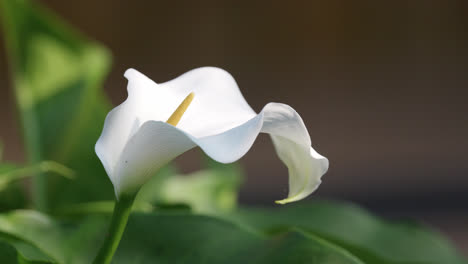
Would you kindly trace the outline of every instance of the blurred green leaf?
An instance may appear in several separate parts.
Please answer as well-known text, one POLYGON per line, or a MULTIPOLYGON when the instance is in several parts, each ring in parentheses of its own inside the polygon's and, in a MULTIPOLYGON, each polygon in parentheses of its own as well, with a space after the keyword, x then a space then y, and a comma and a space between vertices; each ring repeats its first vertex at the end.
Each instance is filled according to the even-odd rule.
MULTIPOLYGON (((358 264, 362 263, 346 251, 319 238, 299 231, 293 230, 272 236, 266 236, 250 231, 226 221, 206 216, 200 216, 184 213, 134 213, 131 217, 126 231, 112 263, 251 263, 303 263, 358 264)), ((37 212, 24 210, 0 215, 0 236, 12 236, 35 245, 45 254, 60 263, 90 263, 97 251, 98 246, 104 238, 108 217, 96 216, 82 220, 79 224, 61 223, 37 212)), ((22 254, 29 253, 13 243, 12 245, 22 254)), ((28 257, 34 260, 30 252, 28 257)))
POLYGON ((48 178, 40 174, 35 183, 34 195, 40 208, 45 209, 49 200, 49 207, 70 203, 107 199, 113 199, 113 188, 94 152, 94 145, 100 133, 104 119, 109 109, 109 105, 100 88, 101 84, 109 69, 110 63, 110 56, 108 51, 100 45, 87 40, 51 13, 29 0, 0 0, 5 36, 18 107, 22 122, 24 139, 29 161, 35 163, 44 160, 55 160, 75 170, 79 177, 72 185, 60 178, 48 178), (48 200, 43 197, 49 196, 48 200))
POLYGON ((179 174, 179 173, 176 167, 171 165, 169 165, 160 169, 157 174, 149 179, 142 187, 138 193, 135 203, 154 203, 158 201, 160 189, 164 182, 168 181, 169 178, 175 175, 179 174))
MULTIPOLYGON (((97 202, 92 202, 68 205, 58 209, 53 214, 64 217, 82 217, 91 214, 112 214, 114 209, 115 201, 95 201, 97 202)), ((152 212, 155 207, 148 203, 140 201, 140 202, 134 204, 132 208, 132 212, 152 212)))
POLYGON ((28 203, 27 197, 26 197, 24 188, 21 181, 17 181, 9 184, 7 188, 3 189, 0 193, 0 212, 27 207, 28 203))
POLYGON ((150 202, 160 206, 173 204, 187 204, 195 213, 214 214, 231 211, 236 208, 238 190, 242 181, 242 174, 241 170, 237 164, 232 164, 225 166, 221 166, 214 168, 199 171, 185 175, 176 175, 173 169, 165 172, 165 176, 161 174, 153 179, 143 187, 138 196, 136 203, 142 202, 150 202))
POLYGON ((5 242, 1 240, 0 241, 0 259, 1 263, 8 264, 13 264, 18 262, 18 258, 16 249, 5 242))
MULTIPOLYGON (((190 213, 165 211, 149 213, 136 212, 132 214, 113 263, 331 263, 428 264, 443 263, 451 264, 466 263, 448 242, 438 234, 416 225, 383 222, 359 208, 352 205, 326 202, 316 202, 306 205, 300 205, 271 209, 245 209, 224 218, 196 215, 190 213)), ((39 213, 32 211, 20 210, 5 214, 0 214, 0 238, 12 237, 18 240, 9 243, 30 260, 51 260, 60 263, 90 263, 104 238, 109 219, 109 214, 100 214, 84 217, 80 220, 72 219, 58 221, 39 213)))
POLYGON ((14 246, 23 256, 33 261, 45 261, 63 263, 64 257, 62 250, 61 242, 66 239, 67 230, 64 226, 60 226, 55 222, 49 218, 35 211, 19 210, 12 213, 8 213, 0 215, 0 237, 4 240, 8 241, 10 245, 14 246))
POLYGON ((37 248, 29 243, 16 239, 10 238, 5 240, 0 239, 0 263, 9 263, 32 264, 56 264, 57 262, 50 258, 37 248))
POLYGON ((227 216, 228 219, 250 227, 255 230, 259 230, 265 233, 272 234, 293 228, 297 228, 306 232, 323 238, 346 249, 366 263, 397 264, 437 264, 444 263, 451 264, 466 263, 450 242, 439 234, 425 227, 416 224, 387 222, 373 216, 364 210, 352 204, 316 201, 308 204, 303 203, 299 204, 283 206, 279 208, 263 209, 245 209, 227 216))
POLYGON ((18 263, 27 264, 41 264, 52 263, 54 262, 46 261, 34 261, 27 258, 18 252, 15 247, 14 247, 7 242, 0 239, 0 263, 5 264, 14 264, 18 263))
POLYGON ((26 201, 24 192, 24 188, 20 185, 21 181, 20 180, 37 175, 43 172, 54 172, 54 174, 69 178, 74 178, 74 172, 62 165, 58 163, 50 161, 44 161, 37 164, 28 166, 19 166, 7 163, 0 163, 0 211, 22 208, 26 206, 26 201))
POLYGON ((50 161, 42 161, 35 165, 19 167, 15 165, 11 164, 0 164, 0 192, 4 191, 10 184, 16 181, 42 173, 47 172, 51 172, 69 179, 73 179, 75 176, 74 172, 68 168, 56 162, 50 161))
MULTIPOLYGON (((163 168, 142 187, 133 206, 133 210, 141 212, 162 211, 191 211, 197 213, 208 214, 213 215, 225 213, 235 209, 237 204, 237 195, 240 184, 242 180, 242 172, 237 164, 232 164, 225 166, 221 166, 184 175, 178 174, 176 169, 170 165, 163 168)), ((107 201, 99 201, 66 205, 58 208, 52 213, 63 216, 81 216, 89 214, 102 213, 112 213, 114 204, 113 200, 107 201)))
POLYGON ((323 240, 294 230, 268 237, 244 229, 229 222, 210 217, 185 214, 135 214, 131 218, 116 255, 114 263, 231 263, 235 264, 242 263, 296 263, 316 263, 327 264, 362 263, 343 249, 330 244, 323 240))
POLYGON ((16 248, 20 253, 28 259, 34 261, 49 261, 55 263, 91 263, 90 259, 94 257, 95 248, 99 246, 99 243, 108 222, 108 218, 102 216, 91 218, 85 218, 78 221, 59 221, 39 212, 30 210, 18 210, 0 215, 0 237, 16 248))

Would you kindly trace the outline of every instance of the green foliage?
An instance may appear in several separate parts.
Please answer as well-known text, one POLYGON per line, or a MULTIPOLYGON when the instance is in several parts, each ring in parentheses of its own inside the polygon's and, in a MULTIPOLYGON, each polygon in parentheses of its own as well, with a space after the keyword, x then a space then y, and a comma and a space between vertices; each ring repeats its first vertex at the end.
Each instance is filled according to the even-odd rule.
POLYGON ((178 205, 188 205, 194 212, 208 214, 216 214, 232 211, 236 206, 238 189, 242 180, 242 173, 237 164, 229 164, 210 168, 186 175, 176 174, 172 168, 168 168, 154 178, 143 187, 138 196, 136 203, 145 202, 149 202, 157 206, 178 205))
MULTIPOLYGON (((271 236, 265 236, 259 233, 252 232, 229 222, 214 218, 183 213, 153 213, 149 214, 135 213, 130 219, 128 227, 113 263, 312 263, 348 263, 353 264, 362 263, 344 250, 318 238, 295 230, 271 236)), ((22 247, 12 244, 20 253, 32 260, 50 261, 54 263, 90 263, 103 237, 108 218, 103 216, 95 216, 84 220, 81 224, 59 223, 46 216, 34 211, 17 211, 9 214, 0 216, 0 236, 12 236, 25 243, 29 243, 30 248, 22 247), (31 247, 35 250, 40 250, 42 254, 32 252, 31 247)))
POLYGON ((128 228, 122 240, 121 246, 115 257, 114 263, 229 263, 338 263, 361 263, 345 251, 314 237, 310 237, 297 231, 292 231, 272 236, 264 236, 258 233, 252 232, 226 221, 208 217, 184 214, 136 214, 130 220, 128 228), (148 223, 158 221, 158 225, 147 228, 148 223))
POLYGON ((52 14, 28 0, 1 0, 2 17, 18 107, 22 122, 23 134, 29 162, 36 163, 45 160, 55 160, 78 172, 78 178, 73 185, 62 179, 39 175, 35 181, 34 198, 40 208, 44 209, 73 202, 79 202, 113 198, 112 186, 94 152, 94 145, 100 133, 105 116, 110 107, 99 87, 109 69, 110 59, 108 51, 100 45, 86 40, 52 14))
POLYGON ((8 264, 12 264, 17 263, 18 255, 16 249, 12 246, 5 242, 1 240, 0 241, 0 254, 2 262, 3 263, 8 264))
POLYGON ((59 175, 70 179, 74 178, 74 172, 68 168, 58 163, 51 161, 44 161, 34 165, 26 166, 18 166, 13 164, 5 163, 0 163, 0 211, 3 211, 11 209, 21 208, 26 205, 26 199, 20 184, 20 180, 46 172, 52 172, 56 175, 59 175))
POLYGON ((25 264, 41 264, 52 263, 48 261, 36 261, 28 259, 17 251, 16 248, 9 244, 5 241, 0 240, 0 259, 2 264, 14 264, 18 263, 25 264))
MULTIPOLYGON (((305 205, 286 207, 279 209, 245 209, 220 217, 206 216, 176 211, 134 212, 130 218, 128 226, 114 259, 114 263, 321 263, 335 263, 432 264, 440 263, 455 264, 466 263, 447 241, 439 235, 420 226, 400 223, 387 223, 352 205, 327 202, 315 202, 305 205)), ((0 239, 7 241, 25 258, 36 261, 49 261, 53 263, 90 263, 104 237, 109 220, 109 214, 105 213, 87 215, 78 219, 57 220, 35 211, 20 210, 0 215, 0 239)))
POLYGON ((5 211, 13 209, 22 208, 26 206, 27 202, 25 196, 21 187, 20 182, 14 181, 14 177, 8 176, 10 172, 17 171, 18 169, 17 165, 2 163, 0 166, 0 211, 5 211), (2 185, 1 182, 5 182, 2 185))
POLYGON ((66 167, 56 162, 50 161, 42 161, 37 164, 29 166, 22 167, 18 167, 12 164, 0 164, 0 192, 1 192, 8 188, 13 182, 45 172, 52 172, 58 175, 62 176, 66 178, 73 179, 75 175, 73 171, 66 167))
POLYGON ((466 263, 449 242, 439 234, 430 230, 426 227, 407 222, 396 223, 386 222, 371 215, 364 210, 354 205, 328 202, 315 202, 308 204, 291 205, 279 208, 241 210, 225 217, 236 222, 244 224, 268 234, 272 234, 293 228, 297 228, 327 240, 334 244, 344 248, 366 263, 398 264, 423 263, 427 264, 448 263, 454 264, 459 263, 466 263))

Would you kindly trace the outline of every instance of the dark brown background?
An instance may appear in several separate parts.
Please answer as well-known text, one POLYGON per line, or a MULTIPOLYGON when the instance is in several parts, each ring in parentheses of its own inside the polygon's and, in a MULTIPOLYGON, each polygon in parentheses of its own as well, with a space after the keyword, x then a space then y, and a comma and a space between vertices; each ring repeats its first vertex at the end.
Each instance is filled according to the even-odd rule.
MULTIPOLYGON (((43 2, 83 32, 108 46, 115 56, 114 67, 104 87, 114 103, 120 103, 126 96, 126 81, 122 76, 126 68, 134 67, 159 82, 164 82, 194 67, 210 65, 224 68, 233 74, 248 101, 257 111, 270 101, 284 102, 294 107, 302 116, 311 134, 314 147, 330 159, 330 169, 315 196, 356 201, 377 213, 391 217, 415 217, 437 226, 458 242, 459 247, 468 252, 468 68, 468 1, 273 1, 160 1, 88 0, 76 1, 48 0, 43 2)), ((287 171, 273 153, 268 137, 262 136, 242 162, 249 176, 241 192, 241 202, 267 204, 287 194, 287 171)), ((0 64, 0 138, 5 142, 6 159, 22 161, 23 153, 14 113, 14 105, 8 81, 3 43, 0 64)), ((193 151, 177 161, 188 171, 198 168, 199 159, 193 151)))

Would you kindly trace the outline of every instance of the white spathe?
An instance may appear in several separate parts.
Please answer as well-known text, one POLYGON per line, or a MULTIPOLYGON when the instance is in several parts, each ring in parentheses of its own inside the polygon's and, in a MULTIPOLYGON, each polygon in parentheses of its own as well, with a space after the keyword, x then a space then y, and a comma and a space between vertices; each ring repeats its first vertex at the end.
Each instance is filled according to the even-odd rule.
POLYGON ((321 182, 321 178, 328 168, 328 160, 319 154, 312 148, 309 134, 302 120, 295 110, 288 105, 277 103, 268 103, 260 113, 256 114, 244 99, 233 77, 224 70, 212 67, 205 67, 192 70, 168 82, 157 84, 138 71, 131 69, 126 71, 125 76, 128 80, 128 99, 112 110, 106 118, 102 133, 94 148, 113 184, 117 198, 122 194, 135 192, 164 165, 191 148, 198 146, 211 158, 222 163, 234 162, 243 156, 250 148, 260 132, 270 134, 279 157, 289 169, 289 194, 287 198, 276 203, 293 202, 304 198, 313 192, 321 182), (165 122, 190 92, 196 94, 192 102, 176 127, 165 122))

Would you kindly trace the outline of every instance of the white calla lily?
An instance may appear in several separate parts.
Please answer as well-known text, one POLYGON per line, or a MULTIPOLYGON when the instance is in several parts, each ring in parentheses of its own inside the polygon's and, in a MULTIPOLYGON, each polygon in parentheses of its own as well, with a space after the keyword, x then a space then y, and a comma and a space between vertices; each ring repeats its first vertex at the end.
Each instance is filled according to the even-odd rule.
POLYGON ((128 99, 112 110, 106 118, 103 131, 96 145, 95 150, 112 182, 117 196, 128 193, 134 193, 161 167, 186 151, 197 146, 213 159, 222 163, 230 163, 240 159, 250 148, 260 132, 270 134, 279 157, 289 169, 289 196, 277 203, 285 203, 300 200, 312 193, 320 184, 322 175, 328 170, 328 160, 316 152, 311 146, 311 141, 307 130, 302 120, 296 111, 287 105, 278 103, 268 103, 259 114, 255 113, 245 100, 232 76, 222 69, 211 67, 204 67, 192 70, 168 82, 157 84, 136 70, 130 69, 126 71, 125 76, 128 80, 128 99), (195 95, 183 116, 179 113, 180 122, 175 126, 165 122, 191 92, 195 95))

